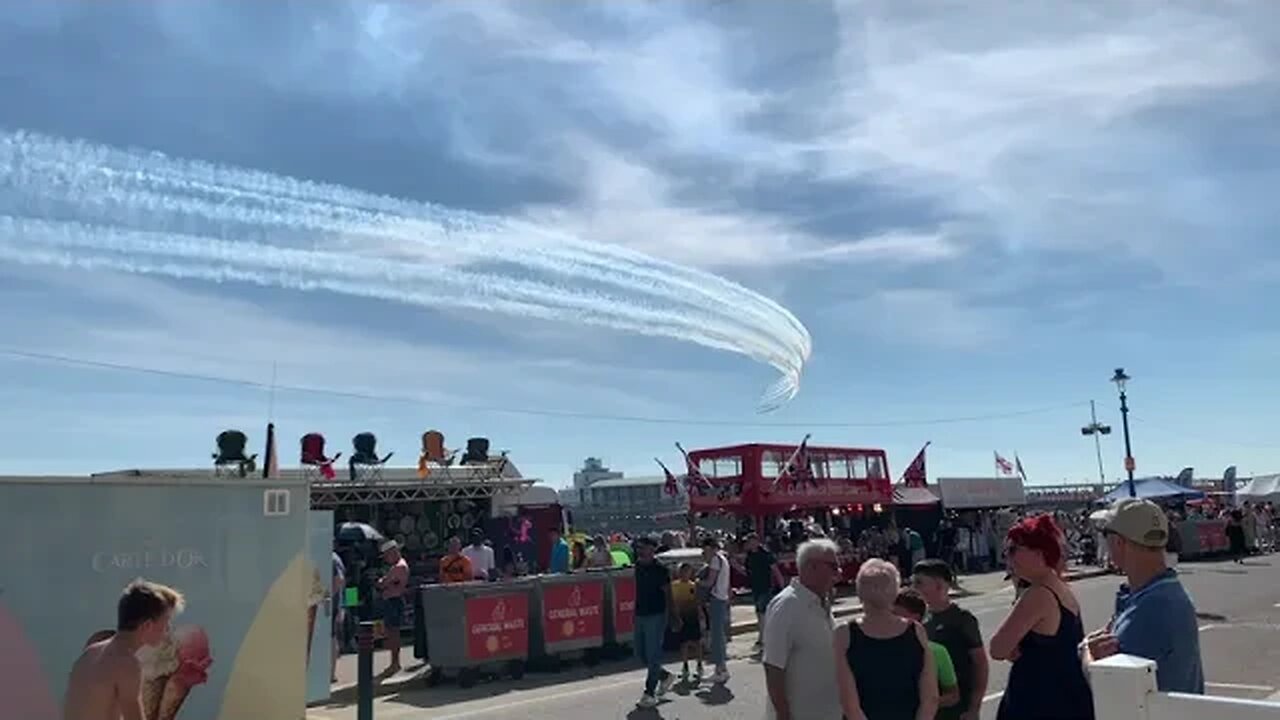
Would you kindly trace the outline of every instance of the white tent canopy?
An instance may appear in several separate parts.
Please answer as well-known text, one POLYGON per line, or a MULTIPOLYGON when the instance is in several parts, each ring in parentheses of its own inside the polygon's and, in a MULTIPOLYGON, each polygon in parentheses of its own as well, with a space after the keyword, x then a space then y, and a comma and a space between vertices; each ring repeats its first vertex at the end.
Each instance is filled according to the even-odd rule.
POLYGON ((1263 502, 1269 501, 1274 502, 1280 502, 1280 474, 1271 474, 1273 475, 1256 476, 1252 478, 1248 484, 1236 491, 1237 501, 1263 502))

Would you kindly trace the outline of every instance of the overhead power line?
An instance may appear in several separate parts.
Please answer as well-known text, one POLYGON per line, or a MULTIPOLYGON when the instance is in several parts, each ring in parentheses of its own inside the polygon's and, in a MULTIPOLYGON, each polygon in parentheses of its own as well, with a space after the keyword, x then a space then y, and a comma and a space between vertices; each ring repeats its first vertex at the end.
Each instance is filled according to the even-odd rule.
POLYGON ((227 385, 276 393, 286 392, 379 402, 434 406, 472 412, 659 425, 783 428, 882 428, 928 426, 1006 420, 1067 410, 1088 405, 1088 400, 1002 412, 930 418, 874 421, 757 421, 737 419, 705 419, 600 413, 484 405, 398 395, 389 395, 357 392, 265 382, 156 368, 39 352, 0 348, 0 355, 31 361, 55 363, 89 368, 227 385))

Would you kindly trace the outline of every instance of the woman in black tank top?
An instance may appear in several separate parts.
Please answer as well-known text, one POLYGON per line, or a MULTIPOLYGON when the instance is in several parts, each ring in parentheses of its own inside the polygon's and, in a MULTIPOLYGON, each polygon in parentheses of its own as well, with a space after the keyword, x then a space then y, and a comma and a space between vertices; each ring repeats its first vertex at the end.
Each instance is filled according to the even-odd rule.
POLYGON ((997 720, 1094 720, 1093 698, 1078 653, 1078 646, 1085 636, 1078 602, 1058 571, 1062 550, 1061 540, 1051 516, 1044 515, 1022 521, 1009 531, 1005 547, 1011 570, 1029 585, 989 643, 993 659, 1013 661, 997 716, 997 720))
POLYGON ((837 629, 836 660, 842 705, 846 718, 865 718, 869 720, 931 720, 937 712, 938 698, 936 671, 925 631, 918 623, 898 617, 892 611, 901 578, 894 566, 882 560, 873 559, 864 563, 857 576, 857 590, 865 611, 861 622, 853 621, 837 629))

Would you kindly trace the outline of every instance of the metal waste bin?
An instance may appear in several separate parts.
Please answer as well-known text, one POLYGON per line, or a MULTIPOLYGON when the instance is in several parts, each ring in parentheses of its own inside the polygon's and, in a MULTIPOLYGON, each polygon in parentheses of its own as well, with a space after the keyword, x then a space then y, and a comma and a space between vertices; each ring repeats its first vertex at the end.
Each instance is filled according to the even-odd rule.
POLYGON ((636 590, 635 572, 633 568, 617 568, 607 571, 605 629, 605 647, 608 654, 614 657, 628 656, 634 635, 636 590))
POLYGON ((466 688, 474 685, 482 669, 500 666, 513 678, 522 677, 529 657, 532 601, 536 585, 527 579, 497 583, 478 582, 422 586, 419 597, 423 612, 427 656, 431 667, 427 684, 436 684, 449 672, 456 671, 459 685, 466 688))
POLYGON ((568 575, 545 575, 538 578, 533 595, 533 620, 531 624, 532 656, 539 659, 548 669, 557 670, 564 655, 581 652, 585 663, 592 666, 598 662, 605 637, 604 619, 606 604, 606 589, 609 579, 607 571, 592 571, 568 575))

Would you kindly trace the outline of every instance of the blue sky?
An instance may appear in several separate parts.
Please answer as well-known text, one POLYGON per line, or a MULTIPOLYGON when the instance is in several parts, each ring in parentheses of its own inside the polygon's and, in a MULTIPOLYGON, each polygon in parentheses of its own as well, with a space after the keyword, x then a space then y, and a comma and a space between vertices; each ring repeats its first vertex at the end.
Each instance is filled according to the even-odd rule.
MULTIPOLYGON (((750 441, 795 442, 809 428, 816 443, 887 448, 895 476, 930 439, 930 475, 990 474, 993 450, 1020 455, 1034 483, 1096 478, 1092 444, 1078 434, 1092 397, 1117 431, 1103 447, 1111 477, 1123 456, 1111 370, 1121 364, 1130 371, 1135 451, 1141 472, 1173 474, 1188 464, 1209 477, 1236 463, 1243 474, 1279 470, 1272 403, 1280 389, 1280 321, 1267 311, 1280 297, 1279 208, 1268 200, 1280 182, 1280 53, 1271 36, 1280 12, 1272 3, 1096 2, 1057 7, 912 2, 527 3, 191 2, 174 3, 25 3, 0 10, 0 126, 275 173, 523 221, 718 274, 779 301, 807 325, 814 344, 798 398, 771 415, 756 415, 754 403, 774 371, 736 353, 572 323, 267 287, 30 265, 0 264, 3 348, 245 381, 281 384, 371 397, 280 390, 273 403, 289 461, 297 435, 321 430, 340 448, 359 430, 377 431, 384 448, 411 462, 422 430, 440 428, 452 445, 486 434, 528 473, 562 484, 586 454, 633 473, 652 474, 654 454, 675 463, 674 441, 695 447, 750 441), (687 421, 645 422, 494 412, 493 407, 687 421)), ((53 473, 204 464, 219 429, 242 427, 259 446, 270 402, 262 388, 81 367, 0 355, 0 473, 53 473)))

